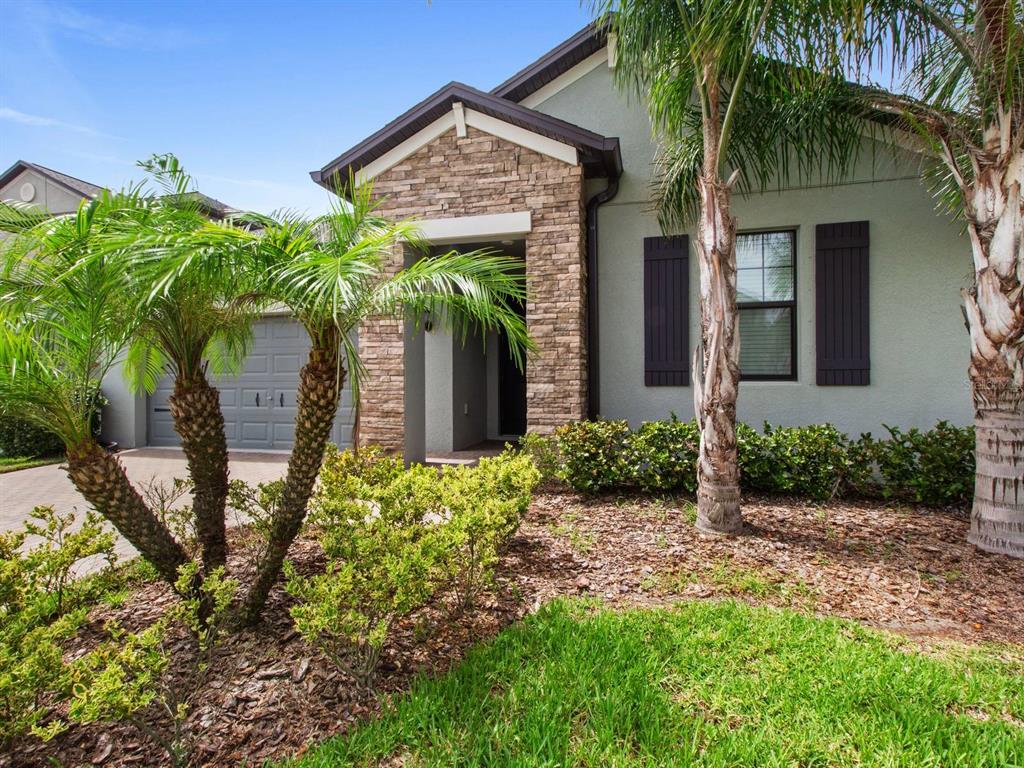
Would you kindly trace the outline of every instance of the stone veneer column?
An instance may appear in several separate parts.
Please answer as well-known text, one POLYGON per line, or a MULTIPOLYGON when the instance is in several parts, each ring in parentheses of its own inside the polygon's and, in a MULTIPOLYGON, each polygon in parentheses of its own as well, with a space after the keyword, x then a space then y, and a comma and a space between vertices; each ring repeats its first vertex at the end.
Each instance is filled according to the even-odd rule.
POLYGON ((532 230, 526 238, 527 310, 527 327, 539 350, 527 364, 527 421, 529 430, 547 434, 566 422, 585 418, 587 411, 586 280, 585 257, 585 215, 582 191, 582 167, 573 167, 576 184, 566 182, 564 170, 555 177, 544 169, 537 173, 538 190, 529 198, 533 215, 532 230))
MULTIPOLYGON (((361 359, 365 368, 360 387, 359 424, 359 442, 360 446, 377 445, 391 452, 404 452, 404 321, 395 317, 378 317, 360 324, 358 341, 361 359)), ((404 262, 404 248, 395 248, 387 270, 391 275, 400 270, 404 262)))
MULTIPOLYGON (((527 421, 529 430, 546 433, 565 422, 585 418, 587 409, 585 226, 583 169, 469 127, 467 136, 459 139, 453 129, 373 180, 381 214, 397 219, 412 217, 427 219, 531 211, 532 229, 526 238, 527 326, 539 349, 527 362, 527 421)), ((361 355, 366 371, 361 390, 360 441, 400 452, 404 446, 404 323, 399 320, 384 317, 362 325, 359 338, 361 355)), ((389 268, 394 272, 402 266, 404 253, 396 253, 389 268)))

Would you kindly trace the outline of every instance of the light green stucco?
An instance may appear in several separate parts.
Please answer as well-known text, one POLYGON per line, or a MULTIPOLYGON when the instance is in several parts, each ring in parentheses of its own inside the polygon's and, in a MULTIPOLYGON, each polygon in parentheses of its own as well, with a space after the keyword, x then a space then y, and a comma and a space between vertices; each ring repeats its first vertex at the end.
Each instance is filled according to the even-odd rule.
MULTIPOLYGON (((867 152, 853 182, 834 188, 816 187, 773 191, 733 202, 740 230, 794 228, 797 232, 797 382, 743 382, 739 393, 739 417, 748 423, 801 424, 829 422, 850 433, 882 430, 882 424, 929 427, 942 418, 964 425, 972 418, 967 376, 967 337, 960 309, 959 291, 970 275, 970 249, 955 223, 937 213, 925 186, 917 179, 917 159, 867 152), (814 307, 814 230, 816 224, 857 220, 870 221, 870 289, 871 385, 856 387, 820 387, 815 384, 814 307)), ((638 422, 677 413, 681 419, 693 417, 692 387, 645 387, 643 371, 643 237, 662 234, 648 201, 654 149, 644 108, 616 91, 608 68, 602 65, 535 108, 620 141, 624 171, 617 197, 599 210, 600 354, 601 415, 638 422)), ((698 344, 697 267, 691 245, 691 352, 698 344)))

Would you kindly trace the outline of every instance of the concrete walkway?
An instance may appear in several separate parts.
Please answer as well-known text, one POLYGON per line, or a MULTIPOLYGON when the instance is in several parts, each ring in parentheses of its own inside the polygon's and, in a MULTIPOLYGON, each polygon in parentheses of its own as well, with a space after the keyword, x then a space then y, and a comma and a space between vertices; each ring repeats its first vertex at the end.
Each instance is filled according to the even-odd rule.
MULTIPOLYGON (((20 530, 30 511, 36 506, 52 505, 58 512, 77 511, 80 518, 89 506, 69 481, 61 463, 0 474, 0 531, 20 530)), ((135 485, 153 480, 166 481, 188 477, 186 461, 180 450, 148 448, 124 451, 118 455, 129 477, 135 485)), ((280 479, 286 471, 287 454, 231 452, 230 457, 230 476, 253 484, 280 479)), ((128 543, 122 539, 117 544, 117 554, 130 557, 137 553, 128 543)), ((229 524, 234 520, 229 509, 229 524)))

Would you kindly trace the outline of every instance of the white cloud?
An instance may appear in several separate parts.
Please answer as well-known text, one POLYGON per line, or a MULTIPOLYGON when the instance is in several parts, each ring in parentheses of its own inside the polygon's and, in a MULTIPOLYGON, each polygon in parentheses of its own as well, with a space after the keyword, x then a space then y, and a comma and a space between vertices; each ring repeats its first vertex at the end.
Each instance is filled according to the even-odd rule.
POLYGON ((36 127, 51 128, 100 137, 117 138, 101 132, 87 126, 67 122, 54 118, 29 114, 5 107, 0 107, 0 120, 5 120, 27 126, 36 127))
POLYGON ((60 4, 34 4, 29 7, 32 18, 39 23, 96 45, 107 47, 132 50, 175 50, 195 44, 201 40, 199 36, 183 28, 166 26, 148 27, 119 20, 115 18, 105 18, 85 13, 75 8, 60 4))

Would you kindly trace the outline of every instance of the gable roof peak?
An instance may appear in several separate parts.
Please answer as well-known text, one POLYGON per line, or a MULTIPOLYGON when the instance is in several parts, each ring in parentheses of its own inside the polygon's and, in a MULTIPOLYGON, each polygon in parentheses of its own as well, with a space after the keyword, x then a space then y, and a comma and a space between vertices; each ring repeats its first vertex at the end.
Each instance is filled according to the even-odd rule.
POLYGON ((103 191, 103 187, 38 164, 22 160, 18 160, 9 168, 0 175, 0 186, 4 186, 11 182, 16 176, 26 170, 31 170, 43 176, 48 178, 67 190, 84 198, 95 198, 103 191))

